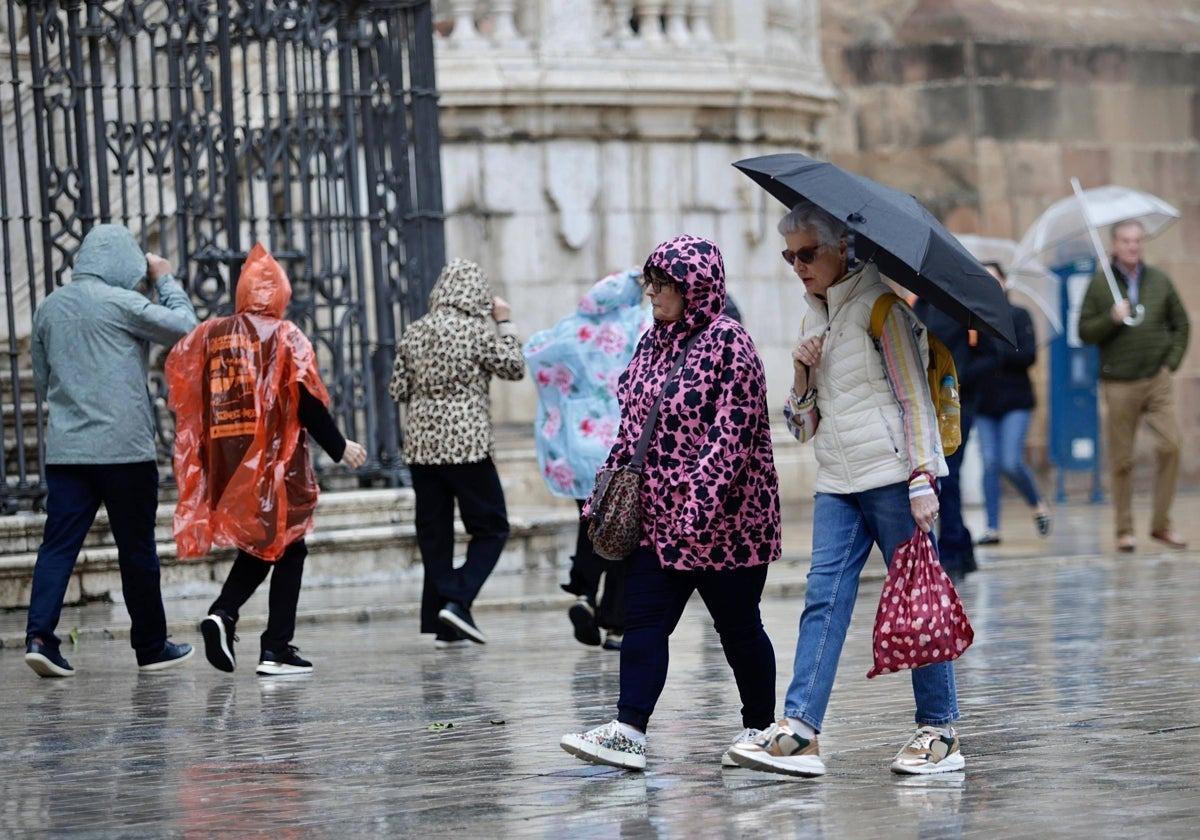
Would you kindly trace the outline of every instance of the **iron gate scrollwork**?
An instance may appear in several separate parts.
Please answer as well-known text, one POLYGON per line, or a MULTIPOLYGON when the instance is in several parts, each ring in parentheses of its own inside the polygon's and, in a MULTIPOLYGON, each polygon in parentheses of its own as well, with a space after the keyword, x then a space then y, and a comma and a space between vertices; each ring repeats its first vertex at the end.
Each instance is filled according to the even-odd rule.
MULTIPOLYGON (((204 317, 229 312, 240 264, 255 241, 262 241, 288 270, 295 291, 289 315, 313 339, 342 429, 368 447, 369 462, 359 476, 396 482, 401 473, 396 412, 386 392, 396 336, 422 309, 444 257, 431 7, 429 2, 308 2, 301 0, 34 0, 11 4, 0 24, 0 123, 5 149, 0 165, 0 236, 6 297, 3 343, 4 458, 0 459, 0 503, 6 509, 42 493, 39 465, 45 418, 27 373, 31 312, 66 276, 83 235, 97 222, 128 225, 147 249, 167 256, 204 317)), ((162 429, 164 453, 169 451, 170 428, 162 429)))

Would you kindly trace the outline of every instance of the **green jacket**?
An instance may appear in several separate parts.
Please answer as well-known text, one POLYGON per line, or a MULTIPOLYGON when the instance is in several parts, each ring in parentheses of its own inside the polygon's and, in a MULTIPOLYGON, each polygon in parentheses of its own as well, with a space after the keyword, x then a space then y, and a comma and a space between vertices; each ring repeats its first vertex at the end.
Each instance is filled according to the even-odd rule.
MULTIPOLYGON (((1112 295, 1102 271, 1095 274, 1085 295, 1081 309, 1078 333, 1084 343, 1097 345, 1100 350, 1100 379, 1106 380, 1130 381, 1153 377, 1165 364, 1173 373, 1180 366, 1188 344, 1189 321, 1181 301, 1170 279, 1164 272, 1146 265, 1139 287, 1139 303, 1145 307, 1146 314, 1143 322, 1135 327, 1113 323, 1110 313, 1113 305, 1112 295)), ((1124 296, 1128 294, 1127 282, 1122 274, 1114 269, 1118 286, 1124 296)))
POLYGON ((122 226, 105 224, 93 227, 82 242, 73 262, 72 281, 51 293, 35 311, 32 341, 32 358, 36 389, 50 406, 45 458, 47 464, 131 463, 156 459, 155 431, 151 401, 147 385, 147 362, 151 342, 170 346, 196 326, 197 318, 187 294, 171 275, 160 277, 155 284, 160 303, 154 303, 137 289, 147 273, 146 258, 132 234, 122 226))

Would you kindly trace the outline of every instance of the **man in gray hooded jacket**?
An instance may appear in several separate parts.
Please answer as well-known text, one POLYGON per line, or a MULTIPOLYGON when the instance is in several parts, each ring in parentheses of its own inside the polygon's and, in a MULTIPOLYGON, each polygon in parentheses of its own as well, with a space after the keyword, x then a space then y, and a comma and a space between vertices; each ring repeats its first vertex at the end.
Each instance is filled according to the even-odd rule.
POLYGON ((36 311, 31 345, 36 389, 49 408, 44 476, 48 492, 44 535, 36 563, 28 617, 26 662, 42 677, 67 677, 75 672, 61 654, 55 630, 75 562, 100 505, 104 503, 118 551, 124 597, 131 619, 131 640, 141 671, 161 671, 191 657, 192 647, 167 640, 155 535, 158 483, 153 412, 147 385, 147 365, 151 342, 171 346, 198 324, 193 306, 164 259, 141 251, 133 235, 121 225, 101 224, 88 232, 75 258, 71 282, 51 293, 36 311), (146 296, 151 283, 158 294, 157 305, 146 296))

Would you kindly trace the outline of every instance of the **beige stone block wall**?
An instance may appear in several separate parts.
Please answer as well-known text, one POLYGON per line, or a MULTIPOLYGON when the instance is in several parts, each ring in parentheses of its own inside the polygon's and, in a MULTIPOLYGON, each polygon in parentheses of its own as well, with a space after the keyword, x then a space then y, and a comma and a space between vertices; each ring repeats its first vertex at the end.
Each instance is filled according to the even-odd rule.
MULTIPOLYGON (((1195 251, 1200 242, 1200 58, 1200 31, 1193 23, 1191 39, 1179 35, 1179 45, 1137 41, 1137 27, 1112 27, 1113 16, 1127 15, 1127 7, 1102 2, 1111 14, 1094 16, 1095 33, 1083 30, 1068 38, 1043 20, 1044 11, 1026 3, 1019 14, 1040 22, 1024 31, 1009 2, 1003 26, 988 18, 988 10, 1001 4, 980 2, 967 14, 941 10, 937 4, 915 3, 880 6, 867 16, 871 25, 850 19, 826 2, 826 64, 842 93, 843 111, 823 125, 822 137, 831 159, 917 195, 955 231, 1018 239, 1049 203, 1070 194, 1069 177, 1078 176, 1086 188, 1112 182, 1155 193, 1179 208, 1183 219, 1147 247, 1147 260, 1171 274, 1194 324, 1188 354, 1176 379, 1179 415, 1183 429, 1185 482, 1200 483, 1200 430, 1200 270, 1195 251)), ((1040 410, 1030 436, 1036 460, 1044 461, 1045 415, 1040 410)), ((1034 368, 1040 398, 1045 402, 1047 365, 1034 368)), ((1152 461, 1148 434, 1141 441, 1145 463, 1152 461)), ((1168 18, 1180 4, 1159 3, 1168 18)))

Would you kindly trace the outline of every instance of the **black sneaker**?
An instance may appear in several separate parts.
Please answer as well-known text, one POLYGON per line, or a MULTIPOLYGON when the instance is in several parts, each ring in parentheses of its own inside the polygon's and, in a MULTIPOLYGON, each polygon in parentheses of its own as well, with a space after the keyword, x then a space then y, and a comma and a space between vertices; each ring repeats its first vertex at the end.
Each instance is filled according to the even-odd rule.
POLYGON ((464 637, 479 644, 485 644, 487 639, 474 622, 469 610, 454 602, 450 602, 438 612, 438 619, 448 626, 454 629, 464 637))
POLYGON ((143 658, 140 654, 138 657, 139 671, 150 673, 158 672, 170 669, 180 665, 192 657, 194 653, 193 647, 187 643, 177 644, 167 640, 162 650, 156 656, 143 658))
POLYGON ((623 639, 623 634, 607 630, 603 644, 603 649, 613 651, 620 651, 623 639))
POLYGON ((311 673, 313 669, 313 664, 298 655, 298 648, 289 644, 278 650, 262 650, 259 663, 256 669, 256 674, 266 676, 301 674, 311 673))
POLYGON ((235 623, 224 611, 216 610, 200 622, 199 629, 204 640, 206 657, 212 666, 224 672, 234 672, 236 665, 234 643, 239 639, 234 632, 235 623))
POLYGON ((595 612, 585 596, 579 596, 575 604, 568 609, 568 616, 574 628, 574 638, 582 644, 589 646, 598 646, 602 643, 600 629, 596 623, 595 612))
POLYGON ((73 668, 62 655, 58 646, 47 644, 39 638, 32 638, 27 643, 25 658, 26 664, 40 676, 46 678, 61 678, 74 676, 75 672, 73 668))

